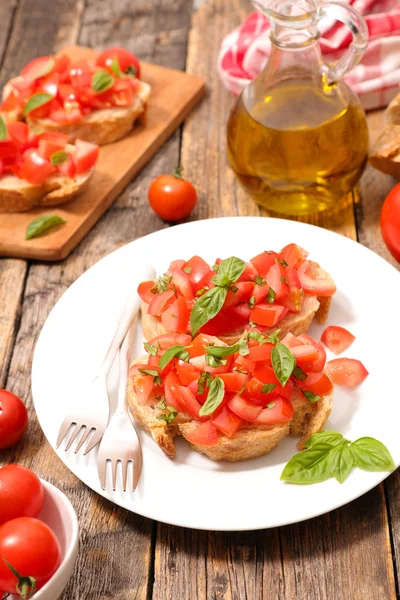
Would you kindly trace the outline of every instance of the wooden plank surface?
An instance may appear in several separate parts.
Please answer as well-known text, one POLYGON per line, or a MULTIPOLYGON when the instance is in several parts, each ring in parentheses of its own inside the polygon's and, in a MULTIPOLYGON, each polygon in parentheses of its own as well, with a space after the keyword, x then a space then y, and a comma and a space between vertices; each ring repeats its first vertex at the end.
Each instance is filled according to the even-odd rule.
MULTIPOLYGON (((49 54, 64 44, 79 43, 96 47, 123 45, 142 56, 144 60, 183 70, 187 53, 187 67, 191 73, 207 77, 208 96, 186 120, 182 139, 177 131, 65 262, 51 265, 28 264, 21 260, 0 260, 0 384, 12 389, 26 401, 30 415, 29 431, 20 445, 0 455, 0 462, 19 461, 67 492, 77 511, 81 529, 79 562, 62 600, 139 599, 170 600, 390 600, 396 598, 392 549, 400 563, 400 477, 394 473, 386 483, 349 505, 308 522, 273 530, 239 533, 200 532, 158 524, 120 509, 92 493, 65 468, 46 443, 33 411, 30 393, 30 364, 36 338, 52 306, 75 279, 97 260, 126 242, 166 226, 148 207, 147 190, 151 179, 162 172, 169 172, 181 159, 187 175, 199 189, 199 203, 191 219, 215 216, 264 214, 237 185, 225 159, 225 123, 233 99, 221 87, 214 68, 221 38, 243 17, 236 0, 208 0, 194 16, 190 42, 187 48, 191 3, 184 0, 135 0, 134 4, 119 0, 54 0, 50 10, 48 0, 35 0, 34 6, 27 0, 1 3, 0 14, 12 26, 11 33, 0 21, 0 50, 5 47, 2 83, 34 54, 49 54)), ((361 183, 362 203, 330 217, 313 217, 311 221, 355 238, 357 222, 359 240, 391 260, 379 236, 378 218, 381 202, 392 182, 368 168, 361 183)), ((370 117, 371 129, 379 128, 379 113, 370 117)))
MULTIPOLYGON (((71 202, 54 207, 42 207, 19 213, 0 214, 0 256, 5 256, 45 260, 59 260, 65 258, 109 207, 133 178, 152 157, 200 100, 204 93, 204 80, 177 70, 142 62, 142 80, 151 86, 151 92, 146 111, 145 122, 136 122, 131 133, 115 143, 102 146, 96 167, 87 189, 71 202), (33 219, 50 213, 59 215, 66 223, 62 226, 50 231, 46 234, 30 240, 25 240, 25 233, 29 224, 33 219)), ((85 60, 95 60, 96 52, 88 47, 72 46, 62 51, 74 61, 85 60)))

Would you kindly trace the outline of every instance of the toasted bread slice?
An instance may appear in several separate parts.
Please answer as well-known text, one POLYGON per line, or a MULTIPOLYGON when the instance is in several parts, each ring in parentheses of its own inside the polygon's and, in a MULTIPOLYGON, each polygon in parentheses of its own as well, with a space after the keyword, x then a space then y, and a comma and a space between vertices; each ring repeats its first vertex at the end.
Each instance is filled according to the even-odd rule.
MULTIPOLYGON (((289 332, 296 336, 306 332, 314 318, 320 323, 325 323, 329 312, 331 301, 331 296, 318 297, 305 294, 303 301, 302 309, 300 313, 291 313, 287 315, 274 327, 263 331, 267 335, 271 333, 278 328, 280 329, 279 337, 282 339, 289 332)), ((148 305, 142 301, 142 324, 145 337, 148 342, 155 337, 167 333, 160 319, 148 314, 148 305)), ((229 345, 236 343, 244 332, 244 327, 228 334, 217 336, 223 341, 229 345)), ((316 263, 310 261, 311 267, 316 276, 332 279, 329 274, 325 271, 316 263)))
MULTIPOLYGON (((73 142, 78 138, 99 145, 111 143, 127 135, 132 128, 135 121, 145 110, 151 89, 148 84, 140 81, 137 92, 131 105, 127 107, 115 107, 96 110, 85 116, 78 123, 58 123, 48 119, 33 119, 28 116, 25 120, 34 131, 60 132, 67 135, 69 142, 73 142)), ((16 120, 23 120, 23 114, 16 111, 1 114, 7 121, 16 120)), ((3 98, 7 97, 11 89, 13 79, 4 88, 3 98)))
POLYGON ((0 213, 17 212, 23 212, 39 206, 54 206, 68 201, 84 190, 87 185, 94 170, 94 168, 73 178, 69 178, 62 175, 57 175, 49 177, 44 184, 40 185, 30 183, 13 175, 7 175, 0 178, 0 213))
MULTIPOLYGON (((200 446, 191 444, 194 450, 206 455, 211 459, 216 461, 225 460, 232 462, 237 462, 257 457, 268 453, 275 448, 285 435, 302 436, 298 446, 301 450, 305 441, 314 433, 321 430, 324 426, 331 410, 333 392, 328 394, 315 403, 311 403, 296 389, 291 398, 294 410, 293 418, 289 423, 272 426, 259 426, 255 427, 249 423, 247 427, 238 431, 231 439, 221 434, 217 445, 209 447, 200 446)), ((174 458, 176 453, 174 438, 179 435, 185 437, 200 425, 188 414, 179 412, 173 421, 169 425, 164 421, 156 417, 163 412, 154 404, 140 405, 135 392, 135 379, 129 379, 128 399, 131 412, 138 424, 153 437, 155 441, 167 456, 174 458)), ((147 363, 147 356, 142 356, 132 364, 147 363)))

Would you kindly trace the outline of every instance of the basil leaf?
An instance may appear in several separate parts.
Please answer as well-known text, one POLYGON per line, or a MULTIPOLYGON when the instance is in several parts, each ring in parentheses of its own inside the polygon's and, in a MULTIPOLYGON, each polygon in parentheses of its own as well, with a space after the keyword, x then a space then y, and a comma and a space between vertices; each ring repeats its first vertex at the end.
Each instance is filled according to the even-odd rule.
POLYGON ((243 340, 239 340, 238 345, 238 351, 241 356, 247 356, 250 352, 247 341, 243 340))
POLYGON ((190 274, 192 271, 192 267, 184 267, 183 271, 187 274, 190 274))
POLYGON ((53 153, 52 153, 50 157, 50 163, 54 166, 58 166, 66 162, 67 161, 69 156, 67 152, 63 151, 57 151, 53 153))
POLYGON ((104 70, 100 70, 95 72, 92 77, 91 84, 92 89, 97 93, 101 93, 111 88, 114 84, 114 79, 111 74, 104 70))
POLYGON ((271 409, 275 407, 276 403, 275 402, 271 402, 267 404, 266 408, 271 409))
POLYGON ((192 334, 193 335, 204 325, 211 319, 218 314, 222 307, 226 298, 227 290, 226 288, 218 287, 213 287, 197 300, 193 307, 190 318, 192 334))
POLYGON ((266 341, 269 343, 275 344, 275 345, 279 343, 280 339, 279 341, 278 333, 279 334, 281 330, 280 329, 276 329, 271 335, 267 336, 266 341))
POLYGON ((334 447, 326 443, 318 443, 308 449, 301 451, 292 457, 286 465, 281 475, 281 480, 293 483, 305 484, 325 481, 332 476, 332 472, 330 462, 330 453, 334 447))
POLYGON ((330 457, 331 467, 332 473, 338 482, 342 484, 348 476, 354 466, 354 461, 353 454, 349 446, 347 441, 342 441, 342 442, 334 446, 331 451, 329 457, 330 457))
POLYGON ((385 445, 376 439, 369 437, 362 437, 352 443, 351 447, 354 458, 354 463, 360 468, 367 471, 392 471, 395 467, 391 454, 385 445))
POLYGON ((7 134, 8 136, 6 125, 2 117, 0 115, 0 140, 7 138, 7 134))
POLYGON ((40 236, 54 226, 65 223, 67 222, 59 216, 55 215, 45 215, 37 218, 30 222, 27 228, 25 236, 25 240, 27 240, 40 236))
POLYGON ((164 410, 166 407, 166 402, 163 400, 162 400, 155 406, 158 408, 162 410, 164 410))
POLYGON ((31 96, 26 103, 23 112, 24 116, 27 116, 31 112, 36 109, 46 104, 51 101, 55 97, 50 94, 46 93, 36 93, 31 96))
POLYGON ((144 342, 144 346, 148 352, 151 356, 156 356, 157 354, 157 347, 154 346, 149 344, 146 342, 144 342))
POLYGON ((219 264, 218 274, 213 277, 211 281, 217 285, 223 287, 228 285, 237 281, 243 272, 245 268, 245 262, 237 257, 231 257, 224 260, 219 264))
POLYGON ((159 366, 160 370, 162 370, 168 365, 171 360, 179 355, 186 350, 186 347, 181 345, 176 345, 171 347, 165 352, 162 355, 159 362, 159 366))
POLYGON ((270 393, 276 386, 276 384, 264 384, 261 389, 261 392, 264 393, 270 393))
POLYGON ((343 435, 339 433, 332 430, 327 430, 315 433, 305 442, 304 447, 308 448, 318 443, 325 443, 329 444, 333 446, 338 444, 344 441, 343 435))
POLYGON ((267 285, 267 281, 263 280, 263 278, 259 275, 258 274, 254 281, 258 285, 264 286, 267 285))
POLYGON ((253 296, 249 299, 249 303, 248 303, 250 308, 253 308, 255 304, 255 296, 253 296))
POLYGON ((147 368, 142 368, 138 369, 141 374, 147 376, 152 376, 154 385, 162 385, 162 380, 157 369, 147 368))
POLYGON ((206 349, 206 354, 213 357, 218 358, 222 358, 233 354, 237 352, 239 348, 239 344, 237 343, 231 346, 208 346, 206 349))
POLYGON ((222 379, 217 376, 211 383, 206 401, 199 411, 199 416, 205 416, 213 413, 218 407, 221 403, 224 398, 225 390, 225 385, 222 379))
POLYGON ((112 60, 111 69, 114 74, 117 78, 121 78, 123 75, 123 74, 121 70, 117 56, 115 55, 112 60))
POLYGON ((288 264, 284 259, 278 260, 276 259, 277 264, 279 264, 285 267, 289 266, 288 265, 288 264))
POLYGON ((248 334, 248 338, 250 339, 254 339, 260 343, 261 344, 265 343, 266 342, 266 338, 263 335, 256 331, 250 331, 248 334))
POLYGON ((203 371, 199 379, 198 384, 197 393, 199 394, 203 394, 205 389, 205 387, 209 387, 212 380, 212 376, 211 373, 210 373, 203 371))
POLYGON ((169 275, 165 274, 155 280, 154 285, 151 289, 150 291, 155 294, 157 293, 159 294, 170 289, 169 285, 172 279, 172 276, 167 276, 169 275))
POLYGON ((320 401, 320 396, 314 394, 313 392, 309 391, 301 390, 302 394, 306 397, 309 402, 312 403, 317 402, 319 399, 320 401))
POLYGON ((298 366, 296 366, 292 373, 295 378, 296 379, 301 380, 305 380, 307 376, 307 374, 298 366))
POLYGON ((276 295, 275 291, 271 288, 270 288, 266 297, 267 302, 270 303, 274 303, 274 302, 276 295))
POLYGON ((271 357, 273 369, 276 376, 283 387, 287 382, 289 378, 292 373, 296 363, 293 355, 289 349, 281 343, 277 343, 272 350, 271 357))

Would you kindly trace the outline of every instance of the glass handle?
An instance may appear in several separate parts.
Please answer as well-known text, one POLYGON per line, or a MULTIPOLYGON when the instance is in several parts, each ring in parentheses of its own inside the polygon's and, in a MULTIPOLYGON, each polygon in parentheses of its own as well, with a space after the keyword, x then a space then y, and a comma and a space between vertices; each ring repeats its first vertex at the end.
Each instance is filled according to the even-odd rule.
POLYGON ((339 80, 356 65, 361 60, 368 43, 368 31, 366 23, 360 14, 353 8, 340 2, 332 1, 325 2, 318 8, 318 18, 321 19, 326 17, 331 19, 333 18, 348 26, 352 34, 353 39, 348 49, 340 59, 331 64, 325 65, 325 74, 327 78, 327 83, 333 83, 339 80))

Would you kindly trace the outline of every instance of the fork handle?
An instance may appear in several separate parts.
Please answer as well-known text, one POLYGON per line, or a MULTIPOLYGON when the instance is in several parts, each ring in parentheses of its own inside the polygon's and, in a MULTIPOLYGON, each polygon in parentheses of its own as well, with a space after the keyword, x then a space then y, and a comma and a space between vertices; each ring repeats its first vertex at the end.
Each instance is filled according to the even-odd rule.
POLYGON ((126 335, 119 353, 119 377, 118 392, 117 405, 115 414, 121 414, 127 412, 127 390, 128 384, 131 349, 135 327, 133 322, 126 335))
POLYGON ((140 299, 137 292, 137 285, 142 281, 154 279, 156 274, 155 269, 149 265, 144 265, 140 270, 135 271, 134 285, 129 285, 123 310, 115 333, 100 369, 99 376, 106 379, 110 371, 117 353, 120 348, 129 329, 140 308, 140 299))

